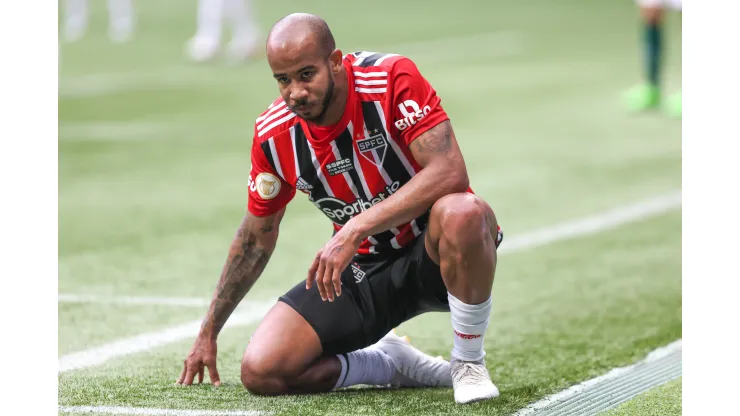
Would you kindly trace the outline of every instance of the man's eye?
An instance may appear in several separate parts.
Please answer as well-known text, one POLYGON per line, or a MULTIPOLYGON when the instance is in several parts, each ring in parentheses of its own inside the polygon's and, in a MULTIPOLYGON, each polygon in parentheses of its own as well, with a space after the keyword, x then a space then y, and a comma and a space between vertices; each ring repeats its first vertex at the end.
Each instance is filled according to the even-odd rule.
POLYGON ((290 82, 289 78, 285 77, 281 77, 277 79, 279 83, 284 84, 288 84, 290 82))
POLYGON ((301 75, 302 79, 308 79, 312 77, 313 73, 308 71, 307 72, 303 72, 301 75))

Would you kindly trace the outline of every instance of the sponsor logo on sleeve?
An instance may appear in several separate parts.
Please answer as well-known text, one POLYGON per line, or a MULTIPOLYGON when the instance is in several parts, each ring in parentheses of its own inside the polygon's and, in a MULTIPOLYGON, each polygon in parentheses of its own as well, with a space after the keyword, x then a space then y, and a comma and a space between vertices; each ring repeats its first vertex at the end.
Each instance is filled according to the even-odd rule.
POLYGON ((431 106, 426 105, 422 108, 413 100, 406 100, 402 103, 397 105, 398 107, 404 117, 401 119, 394 122, 398 130, 402 131, 416 124, 426 116, 431 110, 431 106))

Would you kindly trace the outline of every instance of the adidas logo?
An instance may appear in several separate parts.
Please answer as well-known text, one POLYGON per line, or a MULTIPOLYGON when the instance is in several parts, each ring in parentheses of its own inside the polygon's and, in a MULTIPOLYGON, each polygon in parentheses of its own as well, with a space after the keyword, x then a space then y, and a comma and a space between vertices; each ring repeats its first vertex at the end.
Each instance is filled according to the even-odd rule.
POLYGON ((296 184, 296 189, 302 191, 311 190, 314 188, 308 182, 303 179, 304 178, 299 177, 296 184))

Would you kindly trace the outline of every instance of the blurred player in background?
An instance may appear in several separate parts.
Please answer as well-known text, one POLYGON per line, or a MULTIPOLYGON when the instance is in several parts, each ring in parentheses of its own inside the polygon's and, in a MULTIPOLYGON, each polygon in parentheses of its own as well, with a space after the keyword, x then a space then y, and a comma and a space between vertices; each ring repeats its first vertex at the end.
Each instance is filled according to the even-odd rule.
MULTIPOLYGON (((117 43, 121 43, 129 40, 133 33, 135 20, 133 8, 131 0, 107 0, 109 16, 109 36, 111 40, 117 43)), ((71 42, 77 41, 85 34, 88 24, 89 19, 88 0, 65 0, 64 7, 64 36, 66 41, 71 42)))
POLYGON ((197 26, 196 33, 193 38, 189 40, 186 47, 187 53, 192 60, 199 62, 211 60, 220 50, 223 24, 227 19, 231 25, 232 37, 228 47, 228 53, 233 59, 242 60, 249 58, 258 47, 259 34, 253 13, 252 0, 199 0, 197 11, 197 26))
MULTIPOLYGON (((629 91, 627 95, 627 105, 631 111, 642 111, 659 107, 662 101, 661 78, 663 55, 663 26, 664 14, 666 7, 682 12, 682 0, 637 0, 644 26, 644 48, 645 82, 629 91)), ((670 98, 665 109, 672 115, 681 117, 682 105, 682 97, 680 91, 670 98)))

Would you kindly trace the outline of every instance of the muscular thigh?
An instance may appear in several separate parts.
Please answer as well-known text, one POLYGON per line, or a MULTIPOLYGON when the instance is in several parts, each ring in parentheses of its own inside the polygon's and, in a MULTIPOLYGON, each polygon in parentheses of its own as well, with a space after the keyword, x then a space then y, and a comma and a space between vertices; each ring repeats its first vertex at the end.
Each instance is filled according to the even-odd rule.
POLYGON ((332 302, 322 300, 316 285, 307 291, 304 280, 298 283, 279 300, 287 306, 304 321, 305 321, 315 336, 320 349, 320 355, 332 355, 352 351, 366 346, 363 322, 369 312, 362 302, 353 272, 353 265, 349 265, 342 274, 342 295, 338 297, 332 302))

